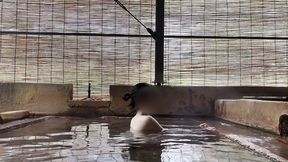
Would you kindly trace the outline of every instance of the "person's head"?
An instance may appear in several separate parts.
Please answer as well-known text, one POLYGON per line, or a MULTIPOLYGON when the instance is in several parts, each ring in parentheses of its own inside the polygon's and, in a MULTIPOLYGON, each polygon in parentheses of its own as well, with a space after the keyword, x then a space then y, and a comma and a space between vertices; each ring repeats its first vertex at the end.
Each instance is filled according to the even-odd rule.
POLYGON ((132 110, 136 110, 140 109, 145 112, 149 112, 151 108, 151 103, 154 101, 152 101, 155 96, 155 89, 152 85, 145 83, 139 83, 135 85, 131 93, 128 93, 122 98, 126 101, 131 100, 130 105, 132 110))
POLYGON ((288 115, 286 114, 282 115, 281 115, 279 119, 279 130, 280 136, 288 137, 288 115))

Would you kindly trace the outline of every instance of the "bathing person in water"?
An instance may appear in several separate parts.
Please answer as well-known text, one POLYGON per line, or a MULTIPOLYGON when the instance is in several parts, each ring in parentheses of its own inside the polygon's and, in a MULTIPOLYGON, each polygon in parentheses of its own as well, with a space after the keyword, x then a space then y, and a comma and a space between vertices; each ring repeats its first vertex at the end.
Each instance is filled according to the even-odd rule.
POLYGON ((136 114, 132 119, 130 123, 130 130, 145 133, 160 132, 163 130, 162 126, 158 123, 156 119, 149 115, 153 109, 153 104, 155 97, 155 87, 152 86, 146 83, 140 83, 136 85, 135 86, 131 93, 126 94, 123 98, 126 101, 131 100, 130 104, 131 108, 135 113, 136 110, 136 114))

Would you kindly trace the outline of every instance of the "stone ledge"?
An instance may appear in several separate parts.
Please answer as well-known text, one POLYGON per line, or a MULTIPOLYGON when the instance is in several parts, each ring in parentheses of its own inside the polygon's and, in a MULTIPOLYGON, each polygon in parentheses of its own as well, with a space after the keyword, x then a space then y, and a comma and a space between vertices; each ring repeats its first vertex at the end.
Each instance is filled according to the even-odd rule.
POLYGON ((29 117, 30 114, 29 111, 25 110, 19 110, 15 111, 11 111, 5 112, 0 113, 0 118, 1 122, 6 122, 16 120, 22 119, 28 117, 29 117))
POLYGON ((29 118, 21 120, 13 121, 8 123, 2 124, 0 126, 0 133, 6 132, 12 130, 12 129, 16 129, 19 128, 24 127, 33 123, 35 123, 39 122, 53 118, 52 116, 44 116, 46 117, 33 118, 29 118))
POLYGON ((37 112, 48 114, 55 114, 64 113, 69 110, 68 103, 72 99, 73 91, 73 84, 49 84, 27 83, 0 83, 0 112, 20 110, 27 110, 32 113, 37 112))
POLYGON ((279 134, 278 129, 279 120, 280 116, 284 114, 288 114, 288 102, 274 101, 267 101, 247 99, 243 99, 231 100, 222 99, 216 101, 215 106, 215 116, 222 119, 236 123, 268 131, 274 133, 279 134))
POLYGON ((73 116, 89 117, 102 116, 107 116, 116 115, 118 114, 114 114, 109 108, 111 103, 110 101, 106 101, 80 100, 72 100, 74 101, 70 101, 68 104, 71 109, 69 110, 68 115, 73 116))
MULTIPOLYGON (((159 105, 161 106, 156 106, 155 111, 151 114, 158 115, 162 115, 173 116, 177 115, 182 116, 214 116, 214 104, 217 99, 239 99, 245 96, 261 96, 280 97, 284 97, 288 96, 288 87, 260 87, 240 86, 220 87, 206 86, 208 87, 194 86, 160 86, 159 91, 162 95, 162 99, 159 100, 159 105)), ((125 102, 122 98, 127 92, 131 92, 134 86, 124 85, 111 85, 110 88, 111 105, 110 109, 119 114, 126 114, 130 112, 129 102, 125 102)))
POLYGON ((69 101, 68 104, 70 108, 93 108, 97 109, 98 108, 109 108, 111 102, 109 101, 86 101, 76 100, 72 100, 74 101, 69 101))

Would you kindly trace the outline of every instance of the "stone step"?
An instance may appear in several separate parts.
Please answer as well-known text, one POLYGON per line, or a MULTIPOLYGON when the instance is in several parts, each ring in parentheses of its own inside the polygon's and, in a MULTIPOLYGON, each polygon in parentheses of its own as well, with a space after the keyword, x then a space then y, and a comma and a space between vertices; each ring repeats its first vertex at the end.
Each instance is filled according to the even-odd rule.
POLYGON ((0 113, 0 121, 2 122, 6 122, 16 120, 22 119, 28 117, 29 117, 30 114, 29 111, 25 110, 18 110, 16 111, 9 111, 0 113))
POLYGON ((115 115, 110 109, 110 101, 102 101, 84 100, 73 100, 75 101, 70 101, 68 104, 71 109, 69 111, 69 115, 74 116, 90 117, 101 116, 108 116, 115 115))
POLYGON ((68 105, 69 105, 70 108, 93 108, 98 109, 105 108, 109 108, 111 102, 109 101, 101 101, 85 100, 72 100, 74 101, 69 101, 68 105))

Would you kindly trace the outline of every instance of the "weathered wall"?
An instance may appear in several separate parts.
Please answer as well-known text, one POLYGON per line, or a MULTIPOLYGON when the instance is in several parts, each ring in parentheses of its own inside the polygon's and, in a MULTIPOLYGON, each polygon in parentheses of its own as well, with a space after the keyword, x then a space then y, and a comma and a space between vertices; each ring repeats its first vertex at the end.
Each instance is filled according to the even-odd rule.
POLYGON ((284 114, 288 114, 288 102, 272 101, 251 100, 247 99, 241 99, 239 100, 217 100, 215 106, 215 116, 229 121, 245 125, 262 129, 279 134, 278 133, 279 117, 284 114))
MULTIPOLYGON (((214 102, 218 99, 239 99, 245 96, 288 96, 288 89, 283 87, 195 87, 163 86, 158 88, 161 96, 153 114, 162 115, 171 115, 202 116, 210 116, 214 115, 214 102)), ((124 115, 130 112, 129 106, 129 102, 125 102, 122 98, 126 93, 131 92, 133 86, 123 85, 110 85, 111 109, 118 114, 124 115)))
POLYGON ((68 105, 68 101, 72 100, 73 89, 73 85, 69 84, 41 84, 19 83, 0 83, 0 112, 19 110, 24 110, 24 109, 28 110, 33 113, 54 114, 60 114, 65 112, 69 109, 68 105))
MULTIPOLYGON (((196 116, 194 115, 201 116, 209 116, 213 114, 213 109, 215 93, 211 88, 204 89, 200 87, 195 87, 191 88, 187 87, 176 87, 164 86, 157 88, 161 95, 159 101, 155 107, 153 114, 158 115, 175 115, 196 116)), ((121 86, 110 86, 111 104, 111 109, 118 114, 124 115, 130 113, 129 105, 130 101, 125 102, 122 98, 126 93, 131 91, 133 87, 131 86, 119 85, 121 86)))

